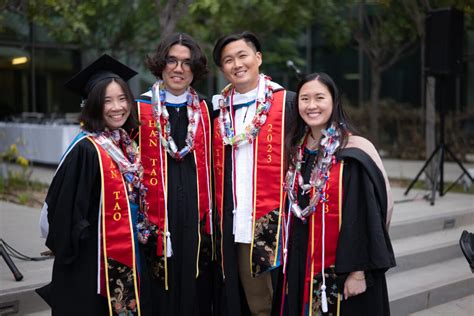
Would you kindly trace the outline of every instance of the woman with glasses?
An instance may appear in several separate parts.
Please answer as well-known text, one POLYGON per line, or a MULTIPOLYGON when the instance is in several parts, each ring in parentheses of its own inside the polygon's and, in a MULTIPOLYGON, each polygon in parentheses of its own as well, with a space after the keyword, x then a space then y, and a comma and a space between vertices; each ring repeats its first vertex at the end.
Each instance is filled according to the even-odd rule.
POLYGON ((212 205, 210 180, 210 139, 211 127, 210 114, 206 104, 191 86, 207 72, 207 59, 198 44, 189 35, 180 33, 168 36, 159 43, 154 53, 147 60, 148 67, 157 79, 150 90, 141 96, 138 102, 140 122, 140 139, 142 159, 144 168, 144 182, 148 185, 147 199, 149 203, 148 217, 151 225, 149 243, 143 248, 144 260, 143 273, 150 275, 141 284, 141 296, 144 301, 150 301, 152 308, 143 312, 152 315, 212 315, 210 300, 211 295, 209 266, 212 252, 212 205))

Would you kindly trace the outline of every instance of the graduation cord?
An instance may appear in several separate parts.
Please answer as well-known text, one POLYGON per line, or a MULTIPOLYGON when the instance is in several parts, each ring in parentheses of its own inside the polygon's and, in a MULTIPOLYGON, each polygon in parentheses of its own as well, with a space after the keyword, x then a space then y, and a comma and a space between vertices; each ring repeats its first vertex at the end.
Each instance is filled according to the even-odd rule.
POLYGON ((211 188, 209 174, 208 153, 207 134, 205 128, 203 115, 202 114, 200 118, 204 133, 204 139, 205 151, 206 171, 206 181, 209 192, 208 196, 209 210, 210 235, 212 236, 213 235, 213 231, 212 210, 213 208, 211 194, 211 188))
MULTIPOLYGON (((328 308, 326 291, 325 274, 324 272, 325 268, 325 218, 326 204, 324 200, 323 201, 321 210, 322 216, 322 271, 321 269, 322 276, 321 297, 321 304, 322 310, 325 314, 326 313, 328 312, 328 308)), ((326 199, 325 195, 322 199, 326 199)))

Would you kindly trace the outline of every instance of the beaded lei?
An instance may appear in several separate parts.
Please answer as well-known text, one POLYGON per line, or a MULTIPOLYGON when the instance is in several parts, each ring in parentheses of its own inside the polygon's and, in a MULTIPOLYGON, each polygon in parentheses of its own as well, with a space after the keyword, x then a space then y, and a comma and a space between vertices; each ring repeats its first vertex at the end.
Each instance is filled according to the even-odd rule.
POLYGON ((189 87, 187 98, 187 105, 186 107, 188 119, 187 135, 185 141, 185 145, 179 152, 175 142, 171 135, 171 126, 169 120, 169 114, 165 105, 166 95, 166 90, 163 81, 161 80, 155 83, 152 88, 152 93, 153 115, 156 122, 156 127, 162 147, 168 152, 171 157, 177 160, 182 160, 186 155, 194 150, 194 142, 198 123, 201 113, 198 96, 193 88, 189 87))
POLYGON ((252 143, 253 141, 258 135, 261 128, 265 123, 272 104, 273 96, 273 89, 270 84, 271 77, 260 75, 259 83, 262 79, 264 83, 264 98, 258 98, 259 94, 257 90, 257 106, 256 113, 251 122, 247 125, 242 133, 235 135, 235 131, 230 118, 229 106, 233 91, 232 85, 229 85, 222 90, 221 94, 224 98, 219 101, 220 114, 218 120, 221 134, 225 145, 231 145, 237 147, 245 142, 252 143))
POLYGON ((328 172, 335 160, 334 154, 340 144, 339 140, 340 136, 339 130, 333 125, 327 129, 322 131, 323 136, 320 143, 319 149, 321 153, 318 157, 317 163, 312 169, 309 182, 305 184, 301 172, 301 167, 304 162, 303 157, 304 149, 309 132, 307 131, 298 144, 296 157, 294 157, 294 165, 291 165, 286 175, 285 187, 291 204, 291 210, 298 218, 303 219, 309 217, 315 210, 320 199, 323 204, 325 201, 325 193, 326 183, 328 179, 328 172), (298 204, 297 195, 298 197, 298 187, 302 190, 302 194, 307 194, 313 187, 315 192, 312 197, 308 205, 303 210, 298 204))

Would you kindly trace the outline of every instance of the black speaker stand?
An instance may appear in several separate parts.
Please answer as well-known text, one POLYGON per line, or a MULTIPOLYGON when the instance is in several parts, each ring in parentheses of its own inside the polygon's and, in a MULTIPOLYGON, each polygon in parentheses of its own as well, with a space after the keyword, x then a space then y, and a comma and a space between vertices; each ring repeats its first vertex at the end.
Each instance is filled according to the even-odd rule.
MULTIPOLYGON (((441 104, 439 113, 440 115, 440 141, 423 166, 416 176, 409 185, 404 194, 407 195, 413 186, 418 180, 422 173, 423 173, 437 153, 439 153, 439 160, 438 165, 431 180, 431 191, 430 204, 434 206, 436 194, 436 189, 439 188, 439 195, 443 197, 465 174, 473 182, 473 178, 458 158, 454 155, 445 142, 444 132, 445 122, 445 115, 444 104, 441 104), (444 164, 446 153, 455 161, 462 170, 462 174, 444 191, 444 164), (439 186, 438 183, 438 176, 439 178, 439 186)), ((445 94, 442 87, 440 100, 441 99, 443 103, 446 102, 445 94)), ((441 84, 444 84, 443 80, 441 80, 441 84)))
POLYGON ((447 145, 441 142, 432 153, 419 172, 409 185, 404 194, 407 195, 413 186, 417 181, 423 172, 429 165, 431 161, 439 151, 440 157, 439 162, 435 172, 434 176, 431 180, 432 187, 430 199, 430 204, 434 205, 435 201, 436 191, 438 182, 437 181, 439 175, 439 195, 441 196, 445 195, 465 174, 472 182, 473 179, 469 172, 465 168, 459 160, 451 151, 447 145), (444 160, 446 153, 456 162, 463 171, 456 181, 451 184, 445 191, 444 188, 444 160))

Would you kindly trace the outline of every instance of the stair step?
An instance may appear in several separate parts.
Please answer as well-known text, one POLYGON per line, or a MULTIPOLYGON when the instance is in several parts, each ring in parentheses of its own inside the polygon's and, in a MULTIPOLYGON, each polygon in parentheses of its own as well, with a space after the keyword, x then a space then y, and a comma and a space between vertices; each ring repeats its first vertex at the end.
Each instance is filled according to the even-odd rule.
POLYGON ((32 289, 25 289, 25 290, 10 294, 2 294, 0 297, 0 315, 21 315, 34 315, 36 316, 51 315, 50 308, 46 302, 32 289))
POLYGON ((433 232, 422 235, 393 240, 392 243, 396 258, 397 264, 395 268, 389 270, 390 274, 417 268, 463 256, 459 246, 459 239, 463 230, 474 231, 474 224, 433 232))
POLYGON ((474 224, 474 195, 469 194, 451 193, 448 192, 445 196, 436 198, 435 205, 430 206, 428 201, 421 198, 411 198, 409 203, 403 202, 399 199, 395 199, 398 203, 395 204, 389 233, 392 240, 424 234, 445 229, 474 224), (453 198, 457 200, 453 204, 453 198), (447 195, 452 195, 449 199, 447 195))
POLYGON ((405 315, 445 303, 452 300, 469 295, 474 294, 474 279, 467 262, 464 257, 433 264, 419 268, 387 275, 387 282, 390 301, 391 315, 405 315))
POLYGON ((409 316, 442 316, 446 315, 465 316, 472 316, 474 313, 474 295, 471 295, 443 304, 411 314, 409 316))

